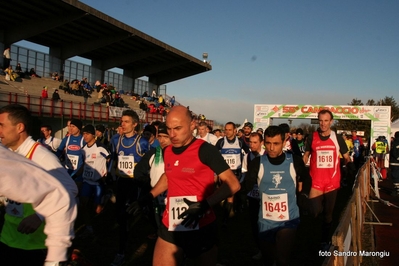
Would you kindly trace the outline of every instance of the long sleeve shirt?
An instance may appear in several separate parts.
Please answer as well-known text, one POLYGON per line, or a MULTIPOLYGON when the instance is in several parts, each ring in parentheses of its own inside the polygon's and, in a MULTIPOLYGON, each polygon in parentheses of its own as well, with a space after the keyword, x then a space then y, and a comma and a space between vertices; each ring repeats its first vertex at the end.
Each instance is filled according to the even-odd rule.
POLYGON ((73 234, 73 228, 77 213, 77 208, 74 195, 58 180, 53 175, 61 173, 52 169, 49 173, 32 161, 27 159, 20 155, 11 151, 0 145, 0 195, 20 202, 31 203, 36 212, 45 217, 46 222, 44 231, 47 235, 46 244, 48 251, 46 261, 65 261, 67 258, 67 248, 71 246, 73 234))

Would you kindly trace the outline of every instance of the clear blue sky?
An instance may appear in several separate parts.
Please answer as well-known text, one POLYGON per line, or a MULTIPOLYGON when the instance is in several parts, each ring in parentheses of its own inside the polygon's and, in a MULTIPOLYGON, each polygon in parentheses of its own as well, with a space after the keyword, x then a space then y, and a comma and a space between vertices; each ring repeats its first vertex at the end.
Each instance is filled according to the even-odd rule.
POLYGON ((223 123, 230 121, 241 123, 246 118, 253 121, 253 104, 348 104, 354 98, 361 99, 364 103, 369 99, 377 100, 386 96, 393 96, 399 103, 399 1, 394 0, 388 1, 353 0, 349 1, 280 1, 204 0, 200 1, 188 0, 135 0, 113 1, 84 0, 82 2, 190 55, 202 59, 202 53, 207 52, 211 61, 212 71, 167 84, 167 94, 176 96, 176 99, 197 113, 203 113, 210 119, 223 123))

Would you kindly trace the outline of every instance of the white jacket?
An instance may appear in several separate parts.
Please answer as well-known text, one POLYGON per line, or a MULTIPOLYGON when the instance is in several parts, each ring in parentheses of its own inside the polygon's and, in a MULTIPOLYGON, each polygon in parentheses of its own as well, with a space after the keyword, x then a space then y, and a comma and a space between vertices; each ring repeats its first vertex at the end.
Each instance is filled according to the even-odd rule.
POLYGON ((74 193, 74 189, 68 191, 59 180, 66 180, 65 172, 54 170, 48 172, 32 161, 27 159, 20 155, 11 151, 0 144, 0 196, 4 196, 20 202, 31 203, 36 212, 44 216, 46 221, 44 232, 47 234, 46 244, 48 251, 46 261, 63 261, 67 260, 67 249, 72 243, 74 221, 75 221, 77 213, 77 208, 74 193), (57 179, 52 175, 57 175, 57 179))

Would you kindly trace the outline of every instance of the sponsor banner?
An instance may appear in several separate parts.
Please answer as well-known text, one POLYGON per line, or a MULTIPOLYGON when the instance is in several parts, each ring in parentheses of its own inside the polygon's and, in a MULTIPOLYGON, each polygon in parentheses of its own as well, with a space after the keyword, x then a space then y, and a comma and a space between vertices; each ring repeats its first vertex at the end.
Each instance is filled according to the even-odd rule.
POLYGON ((118 107, 110 106, 109 109, 109 116, 112 117, 121 117, 124 110, 129 110, 129 108, 118 107))
POLYGON ((138 115, 140 120, 146 120, 146 113, 145 111, 140 109, 141 110, 135 110, 135 111, 138 115))
POLYGON ((391 115, 391 106, 359 106, 337 105, 303 105, 281 104, 254 104, 254 124, 257 129, 261 123, 263 129, 268 126, 273 118, 286 119, 311 119, 312 123, 316 123, 318 112, 324 109, 329 110, 333 113, 335 121, 343 119, 348 120, 371 120, 370 136, 375 137, 380 136, 384 136, 388 137, 390 135, 391 127, 391 123, 390 119, 391 115))
POLYGON ((318 118, 317 117, 318 112, 324 109, 330 110, 333 114, 335 119, 364 120, 368 120, 377 121, 387 119, 389 119, 391 106, 355 106, 333 105, 280 105, 282 104, 268 105, 256 104, 254 110, 254 119, 281 118, 289 118, 312 119, 318 118))

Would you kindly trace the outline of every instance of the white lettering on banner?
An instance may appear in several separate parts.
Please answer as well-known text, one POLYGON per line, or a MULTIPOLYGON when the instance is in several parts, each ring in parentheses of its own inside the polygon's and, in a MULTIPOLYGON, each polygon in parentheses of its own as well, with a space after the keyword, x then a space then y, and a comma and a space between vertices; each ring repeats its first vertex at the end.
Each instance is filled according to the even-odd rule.
POLYGON ((388 123, 384 122, 374 122, 374 126, 377 127, 388 127, 388 123))
POLYGON ((388 113, 388 108, 384 107, 386 108, 382 107, 378 107, 374 109, 374 112, 375 114, 380 113, 380 114, 383 113, 385 114, 388 113))
POLYGON ((304 118, 317 118, 318 111, 325 110, 329 110, 333 113, 336 118, 345 119, 353 119, 370 120, 376 114, 380 115, 383 114, 390 114, 390 106, 381 106, 377 107, 373 106, 345 106, 323 105, 283 105, 279 104, 271 105, 264 105, 256 104, 254 112, 254 118, 262 118, 266 116, 269 118, 275 118, 279 117, 290 118, 295 118, 299 117, 304 118), (267 107, 268 112, 264 112, 267 107), (269 113, 273 111, 275 113, 269 113))

